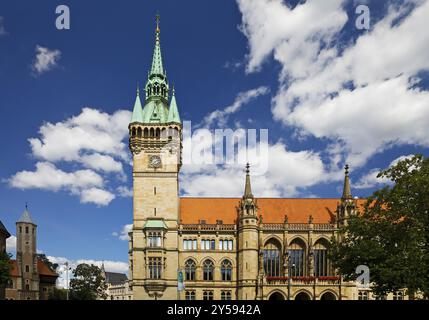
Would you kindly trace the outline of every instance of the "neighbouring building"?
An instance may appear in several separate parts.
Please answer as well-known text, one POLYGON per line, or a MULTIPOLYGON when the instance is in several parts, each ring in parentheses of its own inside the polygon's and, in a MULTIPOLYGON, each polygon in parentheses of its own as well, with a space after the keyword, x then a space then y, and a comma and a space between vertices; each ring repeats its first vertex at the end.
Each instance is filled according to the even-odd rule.
POLYGON ((101 269, 102 269, 103 276, 107 285, 106 296, 107 294, 107 300, 133 300, 133 293, 131 288, 130 283, 126 274, 113 272, 106 272, 103 264, 101 269))
MULTIPOLYGON (((343 281, 333 268, 326 254, 332 237, 338 237, 338 230, 346 223, 348 216, 355 213, 364 200, 352 198, 348 167, 346 167, 342 196, 334 199, 319 199, 259 198, 252 193, 250 167, 246 167, 242 198, 192 198, 179 196, 179 173, 182 162, 182 125, 175 93, 170 87, 161 54, 159 20, 157 20, 153 58, 143 98, 138 89, 129 130, 129 145, 133 158, 133 227, 130 233, 129 252, 130 274, 134 299, 188 299, 250 300, 259 299, 282 300, 286 299, 305 300, 373 299, 368 291, 358 291, 355 283, 343 281), (178 291, 178 274, 183 275, 185 290, 178 291)), ((398 298, 401 293, 396 293, 389 298, 398 298)))
POLYGON ((6 289, 6 299, 13 300, 44 300, 48 299, 50 291, 55 287, 58 275, 55 271, 50 269, 50 267, 37 257, 37 226, 32 219, 27 207, 20 218, 16 223, 16 235, 17 239, 16 248, 16 259, 10 261, 11 265, 11 281, 9 285, 6 289))
MULTIPOLYGON (((8 232, 6 228, 0 220, 0 253, 2 253, 6 252, 6 239, 10 237, 11 236, 9 232, 8 232)), ((3 300, 5 297, 5 288, 0 286, 0 300, 3 300)))

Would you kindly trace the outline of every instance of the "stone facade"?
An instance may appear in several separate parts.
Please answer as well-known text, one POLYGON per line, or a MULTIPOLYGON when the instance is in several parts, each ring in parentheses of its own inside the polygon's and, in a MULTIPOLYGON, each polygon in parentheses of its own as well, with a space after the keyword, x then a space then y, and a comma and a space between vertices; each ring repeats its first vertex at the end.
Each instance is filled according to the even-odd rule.
MULTIPOLYGON (((0 220, 0 253, 2 253, 6 252, 6 239, 10 237, 10 233, 8 232, 6 228, 0 220)), ((0 286, 0 300, 4 300, 5 298, 5 288, 2 286, 0 286)))
POLYGON ((26 209, 19 220, 16 224, 17 245, 16 250, 16 260, 11 260, 11 281, 9 285, 6 289, 6 299, 13 300, 47 300, 50 292, 55 286, 58 275, 52 270, 42 261, 37 256, 37 226, 33 221, 28 210, 26 209))
POLYGON ((174 92, 169 106, 169 87, 161 58, 159 28, 157 24, 155 47, 151 69, 146 86, 146 95, 143 108, 138 91, 129 128, 129 144, 133 159, 133 227, 130 233, 129 252, 130 274, 134 299, 175 299, 268 300, 346 300, 363 298, 370 295, 357 291, 355 283, 345 282, 333 269, 327 257, 327 251, 331 239, 338 236, 338 230, 347 223, 347 217, 355 212, 363 201, 352 198, 347 166, 342 196, 336 199, 276 199, 258 198, 252 195, 249 166, 247 166, 243 196, 239 198, 179 198, 179 172, 181 167, 182 129, 174 92))

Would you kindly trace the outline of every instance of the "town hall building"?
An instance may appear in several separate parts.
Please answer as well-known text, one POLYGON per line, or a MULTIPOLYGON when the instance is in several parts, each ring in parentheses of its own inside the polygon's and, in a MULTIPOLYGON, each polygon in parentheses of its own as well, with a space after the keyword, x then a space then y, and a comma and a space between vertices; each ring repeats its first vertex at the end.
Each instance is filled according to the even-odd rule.
POLYGON ((143 95, 138 91, 129 128, 129 145, 133 158, 133 227, 130 233, 129 250, 130 278, 134 299, 229 300, 335 300, 368 299, 369 291, 358 291, 354 282, 344 282, 333 268, 327 254, 331 239, 338 236, 339 229, 346 223, 347 217, 355 213, 364 200, 353 198, 350 187, 349 170, 346 166, 342 197, 334 199, 319 199, 259 198, 252 192, 251 169, 248 164, 243 179, 243 194, 241 198, 196 198, 179 196, 179 174, 182 162, 182 125, 175 93, 170 87, 161 54, 159 21, 158 17, 155 35, 155 45, 152 63, 143 95))

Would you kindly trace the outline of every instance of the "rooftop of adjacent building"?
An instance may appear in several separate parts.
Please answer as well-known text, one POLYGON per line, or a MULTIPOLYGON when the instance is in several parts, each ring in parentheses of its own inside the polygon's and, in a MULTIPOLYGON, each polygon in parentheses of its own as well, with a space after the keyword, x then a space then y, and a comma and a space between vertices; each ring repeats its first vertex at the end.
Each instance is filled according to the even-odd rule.
POLYGON ((124 283, 128 281, 128 278, 126 274, 113 272, 105 272, 105 279, 106 283, 113 285, 119 285, 124 283))
POLYGON ((9 238, 11 235, 8 231, 4 225, 1 221, 0 219, 0 234, 3 234, 5 238, 9 238))
MULTIPOLYGON (((54 277, 58 277, 58 274, 54 271, 46 264, 43 261, 38 259, 37 262, 37 270, 39 275, 43 276, 54 277)), ((10 267, 11 265, 10 275, 13 277, 20 277, 18 268, 17 261, 13 259, 9 261, 10 267)))

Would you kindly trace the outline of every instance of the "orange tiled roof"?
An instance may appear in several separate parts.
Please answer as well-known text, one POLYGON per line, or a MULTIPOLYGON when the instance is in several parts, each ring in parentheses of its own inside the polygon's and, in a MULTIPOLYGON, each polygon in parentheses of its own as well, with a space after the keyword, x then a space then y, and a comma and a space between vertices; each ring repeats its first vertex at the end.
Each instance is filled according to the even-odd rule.
MULTIPOLYGON (((332 215, 336 215, 337 204, 339 203, 340 199, 314 198, 257 198, 257 202, 259 207, 259 215, 262 215, 264 223, 283 223, 285 214, 287 215, 289 223, 307 223, 310 215, 313 217, 313 223, 330 223, 332 215)), ((194 224, 199 223, 199 220, 205 220, 207 224, 215 224, 217 220, 222 220, 224 224, 234 224, 237 216, 236 208, 238 205, 240 198, 198 198, 184 197, 180 199, 180 213, 181 223, 186 224, 194 224)), ((359 206, 364 203, 365 199, 357 200, 359 206)))
MULTIPOLYGON (((58 274, 51 270, 45 263, 40 260, 38 260, 37 263, 38 271, 39 275, 46 276, 58 277, 58 274)), ((12 277, 19 277, 18 268, 16 260, 10 260, 9 263, 11 265, 11 269, 10 274, 12 277)))

